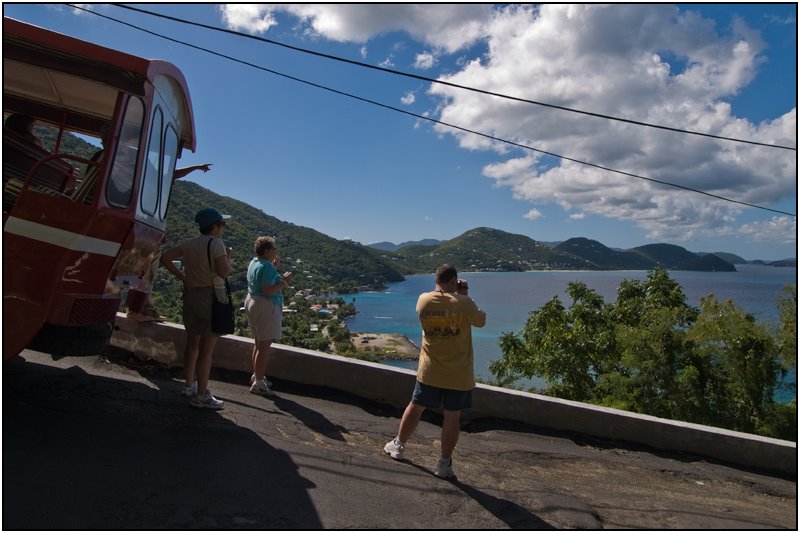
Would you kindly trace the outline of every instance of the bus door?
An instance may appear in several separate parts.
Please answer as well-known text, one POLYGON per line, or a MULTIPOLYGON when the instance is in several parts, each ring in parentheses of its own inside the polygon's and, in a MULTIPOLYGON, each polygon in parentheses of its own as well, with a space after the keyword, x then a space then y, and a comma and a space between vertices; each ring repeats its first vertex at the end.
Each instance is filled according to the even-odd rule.
POLYGON ((127 308, 139 312, 148 294, 152 291, 153 282, 159 265, 160 249, 165 231, 170 196, 176 164, 181 149, 178 132, 181 126, 180 101, 177 97, 178 89, 167 77, 159 76, 154 81, 154 90, 144 156, 141 183, 132 231, 123 247, 115 272, 116 278, 124 278, 128 285, 126 300, 127 308))

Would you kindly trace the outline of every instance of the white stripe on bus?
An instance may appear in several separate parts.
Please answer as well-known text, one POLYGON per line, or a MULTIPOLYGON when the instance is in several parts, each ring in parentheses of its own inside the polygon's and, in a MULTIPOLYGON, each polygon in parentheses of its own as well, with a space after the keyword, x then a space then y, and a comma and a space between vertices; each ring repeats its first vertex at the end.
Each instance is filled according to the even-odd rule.
POLYGON ((80 252, 84 252, 112 257, 116 257, 121 245, 111 241, 95 238, 52 227, 15 217, 9 217, 6 222, 4 232, 47 243, 64 248, 80 252))

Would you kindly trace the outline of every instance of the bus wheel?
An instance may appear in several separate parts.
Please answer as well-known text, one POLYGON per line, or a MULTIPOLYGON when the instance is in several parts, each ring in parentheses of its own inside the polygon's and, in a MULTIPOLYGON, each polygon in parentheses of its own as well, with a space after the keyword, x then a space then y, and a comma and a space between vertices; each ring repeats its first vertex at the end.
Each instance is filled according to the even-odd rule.
POLYGON ((103 354, 108 345, 113 329, 111 324, 71 326, 62 326, 50 324, 45 324, 29 347, 35 350, 56 356, 86 356, 103 354))

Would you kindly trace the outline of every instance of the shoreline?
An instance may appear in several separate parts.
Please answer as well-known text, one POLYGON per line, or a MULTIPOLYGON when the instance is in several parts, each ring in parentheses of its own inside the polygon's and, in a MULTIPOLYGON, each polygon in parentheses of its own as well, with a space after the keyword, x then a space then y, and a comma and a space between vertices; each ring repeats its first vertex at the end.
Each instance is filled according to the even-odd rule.
POLYGON ((384 359, 393 360, 418 360, 420 348, 407 337, 403 334, 387 333, 374 333, 352 332, 351 339, 358 352, 365 352, 374 353, 384 359))

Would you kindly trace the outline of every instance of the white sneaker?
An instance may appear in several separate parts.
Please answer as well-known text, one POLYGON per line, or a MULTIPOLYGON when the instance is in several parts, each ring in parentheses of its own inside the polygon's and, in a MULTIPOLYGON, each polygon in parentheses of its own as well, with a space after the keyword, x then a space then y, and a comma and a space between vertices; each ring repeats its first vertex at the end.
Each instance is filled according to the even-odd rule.
MULTIPOLYGON (((256 382, 256 378, 255 374, 251 374, 250 380, 250 384, 251 386, 256 382)), ((265 377, 264 380, 267 383, 268 387, 272 387, 273 383, 268 380, 265 377)))
POLYGON ((195 395, 192 399, 190 403, 192 407, 211 409, 216 410, 220 410, 224 408, 224 402, 215 398, 208 389, 204 395, 195 395))
POLYGON ((197 382, 195 381, 189 386, 185 386, 182 390, 180 394, 183 396, 188 397, 192 397, 196 396, 197 392, 197 382))
POLYGON ((398 460, 402 460, 403 458, 405 447, 404 445, 400 444, 396 437, 393 440, 386 444, 384 448, 384 452, 389 455, 394 459, 398 460))
POLYGON ((264 396, 272 396, 276 393, 270 388, 269 382, 265 379, 256 381, 252 384, 250 388, 250 392, 254 394, 258 394, 264 396))
POLYGON ((436 467, 434 471, 434 475, 441 478, 449 478, 454 476, 453 466, 452 463, 452 459, 447 460, 440 458, 437 463, 436 467))

